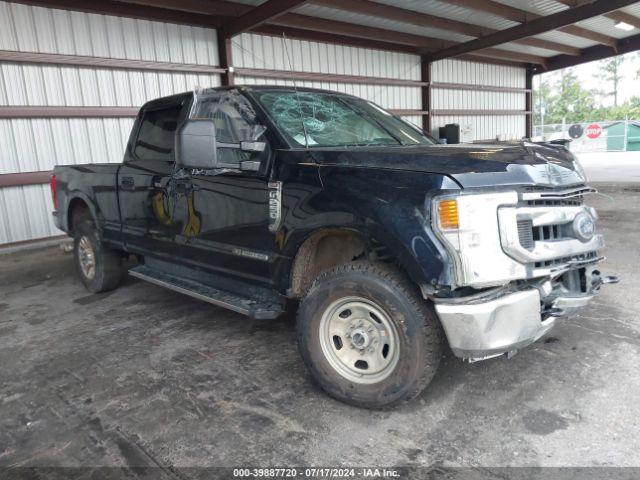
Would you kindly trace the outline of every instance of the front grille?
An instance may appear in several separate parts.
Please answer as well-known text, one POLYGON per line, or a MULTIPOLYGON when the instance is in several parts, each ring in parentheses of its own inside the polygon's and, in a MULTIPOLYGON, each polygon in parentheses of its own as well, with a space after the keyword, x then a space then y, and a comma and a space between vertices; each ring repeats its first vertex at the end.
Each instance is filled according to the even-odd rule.
POLYGON ((565 190, 539 189, 531 188, 520 191, 520 201, 516 207, 504 207, 500 222, 505 221, 505 241, 503 245, 507 254, 520 262, 538 269, 561 267, 568 264, 576 264, 598 260, 596 251, 601 243, 601 236, 588 242, 576 242, 577 238, 573 227, 573 220, 581 211, 588 212, 592 211, 584 203, 584 196, 595 191, 590 188, 582 186, 565 190), (515 243, 514 248, 509 247, 515 243))
POLYGON ((585 186, 578 187, 565 190, 559 190, 536 187, 525 188, 522 194, 523 203, 528 206, 579 206, 584 204, 584 196, 596 192, 596 190, 585 186))
POLYGON ((542 262, 535 262, 535 268, 547 268, 555 266, 563 265, 570 262, 583 262, 596 259, 598 256, 597 252, 588 252, 588 253, 577 255, 570 257, 559 258, 542 262))
MULTIPOLYGON (((521 200, 518 206, 527 207, 574 207, 584 205, 585 195, 596 192, 592 188, 584 186, 580 186, 564 190, 559 190, 551 188, 539 187, 526 187, 521 193, 521 200)), ((574 237, 572 233, 565 225, 558 224, 554 225, 534 226, 532 220, 520 220, 518 223, 518 232, 521 246, 526 249, 533 250, 536 241, 546 241, 561 240, 574 237)))
POLYGON ((584 204, 584 196, 580 195, 575 197, 563 199, 546 199, 530 200, 525 202, 527 206, 579 206, 584 204))
POLYGON ((531 220, 522 220, 517 222, 518 233, 521 246, 531 251, 534 247, 534 241, 535 241, 533 233, 534 232, 534 228, 531 220))
POLYGON ((519 220, 517 223, 518 233, 520 245, 527 250, 533 250, 535 246, 535 241, 550 241, 571 238, 571 235, 567 235, 567 228, 562 225, 555 225, 533 226, 533 222, 530 220, 519 220))
POLYGON ((560 239, 562 238, 561 233, 561 225, 547 225, 543 226, 532 227, 532 236, 534 241, 546 241, 560 239))

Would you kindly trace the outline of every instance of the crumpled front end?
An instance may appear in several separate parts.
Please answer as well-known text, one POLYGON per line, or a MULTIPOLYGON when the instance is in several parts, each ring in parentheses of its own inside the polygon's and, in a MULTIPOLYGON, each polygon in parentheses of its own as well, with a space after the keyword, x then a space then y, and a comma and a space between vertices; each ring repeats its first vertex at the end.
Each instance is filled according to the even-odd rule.
MULTIPOLYGON (((583 197, 594 190, 583 186, 562 190, 542 189, 462 195, 456 198, 460 226, 449 231, 436 221, 434 228, 457 264, 455 285, 451 296, 434 298, 436 310, 447 336, 451 348, 457 356, 473 361, 513 353, 540 338, 552 328, 558 317, 571 315, 588 304, 603 283, 617 283, 617 277, 603 277, 596 265, 603 258, 598 252, 604 245, 604 240, 595 230, 596 212, 584 204, 583 197), (474 292, 468 294, 454 292, 474 292)), ((435 199, 434 212, 441 208, 437 202, 451 201, 450 197, 435 199)))
POLYGON ((472 361, 482 360, 505 354, 512 355, 518 350, 536 341, 553 327, 558 317, 573 315, 588 305, 596 290, 604 283, 613 283, 618 280, 613 277, 602 278, 595 266, 568 271, 558 278, 524 286, 499 289, 471 299, 463 297, 454 301, 444 300, 436 303, 436 310, 443 326, 451 348, 456 356, 472 361))

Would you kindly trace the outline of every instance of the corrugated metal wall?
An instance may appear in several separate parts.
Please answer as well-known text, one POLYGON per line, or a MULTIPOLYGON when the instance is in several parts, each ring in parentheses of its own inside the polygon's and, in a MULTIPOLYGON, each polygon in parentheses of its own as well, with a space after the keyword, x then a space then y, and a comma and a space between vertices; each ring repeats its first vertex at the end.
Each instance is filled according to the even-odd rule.
MULTIPOLYGON (((171 62, 182 64, 219 65, 215 30, 157 22, 36 7, 0 2, 0 49, 4 50, 171 62)), ((218 75, 89 68, 62 66, 0 63, 0 106, 119 106, 138 107, 149 99, 189 90, 197 86, 217 86, 220 82, 218 75)), ((120 162, 133 120, 129 118, 52 118, 48 119, 0 119, 0 174, 49 170, 57 164, 120 162)), ((50 194, 45 184, 0 189, 0 244, 15 242, 61 234, 52 223, 50 194)))
MULTIPOLYGON (((217 66, 219 60, 215 30, 166 23, 26 6, 0 1, 0 50, 62 54, 217 66)), ((137 107, 149 99, 192 89, 197 86, 215 86, 220 84, 219 75, 126 70, 103 67, 85 67, 0 63, 0 106, 34 106, 137 107)), ((51 170, 53 165, 120 161, 132 122, 131 118, 79 118, 19 119, 0 119, 0 174, 51 170)), ((244 34, 232 39, 233 67, 352 75, 420 81, 420 58, 414 55, 295 40, 285 40, 270 36, 244 34)), ((47 185, 0 188, 0 245, 59 234, 50 218, 51 204, 47 185)), ((433 64, 432 81, 525 88, 525 69, 451 60, 444 60, 433 64)), ((368 99, 388 109, 418 110, 422 108, 420 86, 411 86, 304 81, 296 81, 297 85, 341 91, 368 99)), ((525 109, 525 94, 433 89, 432 109, 525 109)), ((483 116, 437 116, 432 119, 434 128, 449 122, 471 127, 474 139, 524 136, 525 116, 483 116)), ((293 84, 291 80, 236 76, 237 84, 293 84)), ((423 122, 420 115, 405 118, 418 126, 423 122)))
MULTIPOLYGON (((455 83, 483 86, 518 88, 524 89, 526 84, 526 70, 522 68, 448 59, 436 62, 432 66, 432 82, 455 83)), ((526 110, 526 94, 518 92, 465 91, 448 89, 433 88, 431 106, 432 110, 456 110, 460 109, 481 110, 526 110)), ((471 128, 473 140, 483 140, 494 139, 499 136, 504 139, 519 139, 526 135, 525 115, 466 115, 464 116, 434 116, 432 123, 434 131, 439 127, 449 123, 458 123, 462 129, 471 128)))

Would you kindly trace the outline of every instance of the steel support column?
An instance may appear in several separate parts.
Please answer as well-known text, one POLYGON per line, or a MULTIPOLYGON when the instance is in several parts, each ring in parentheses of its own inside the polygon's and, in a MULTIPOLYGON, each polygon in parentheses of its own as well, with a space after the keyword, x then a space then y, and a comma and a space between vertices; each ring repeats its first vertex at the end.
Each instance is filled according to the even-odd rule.
POLYGON ((226 71, 221 74, 221 86, 229 86, 234 85, 234 75, 232 55, 232 39, 225 36, 223 29, 217 29, 217 34, 219 65, 226 71))
POLYGON ((529 112, 526 116, 526 131, 525 136, 530 139, 533 135, 533 121, 534 117, 533 104, 533 82, 534 70, 532 65, 529 65, 526 70, 526 83, 525 87, 528 91, 526 94, 526 105, 525 110, 529 112))
POLYGON ((422 110, 426 112, 422 117, 422 127, 427 133, 431 134, 432 125, 431 104, 431 70, 432 64, 423 56, 421 59, 421 80, 424 84, 421 88, 422 110))

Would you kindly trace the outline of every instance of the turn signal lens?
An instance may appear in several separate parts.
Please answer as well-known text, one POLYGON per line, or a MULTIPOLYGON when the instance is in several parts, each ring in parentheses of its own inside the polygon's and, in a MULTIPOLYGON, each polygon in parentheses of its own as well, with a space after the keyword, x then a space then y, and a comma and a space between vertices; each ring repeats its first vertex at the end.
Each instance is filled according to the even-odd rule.
POLYGON ((445 230, 458 229, 459 227, 458 208, 456 199, 450 200, 442 200, 438 202, 438 210, 439 224, 441 229, 445 230))

